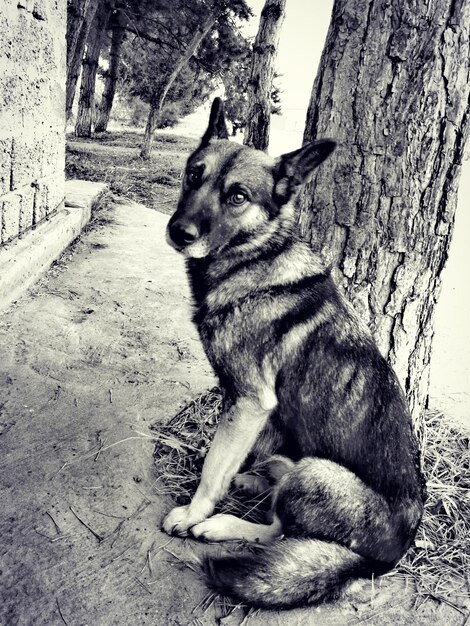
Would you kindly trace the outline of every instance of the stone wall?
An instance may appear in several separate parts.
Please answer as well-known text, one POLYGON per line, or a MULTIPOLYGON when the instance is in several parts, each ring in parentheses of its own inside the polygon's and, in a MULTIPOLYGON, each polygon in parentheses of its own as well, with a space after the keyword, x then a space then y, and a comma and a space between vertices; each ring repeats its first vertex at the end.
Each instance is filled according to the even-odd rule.
POLYGON ((0 0, 0 213, 1 219, 0 246, 12 241, 32 228, 63 206, 64 197, 65 99, 65 62, 66 0, 0 0))

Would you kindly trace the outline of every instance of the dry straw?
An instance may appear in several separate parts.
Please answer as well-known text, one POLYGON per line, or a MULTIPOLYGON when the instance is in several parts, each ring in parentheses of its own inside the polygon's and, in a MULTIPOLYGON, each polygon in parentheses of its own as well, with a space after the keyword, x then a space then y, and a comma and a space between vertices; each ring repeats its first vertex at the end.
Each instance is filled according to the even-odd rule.
MULTIPOLYGON (((461 611, 469 594, 470 550, 470 457, 469 438, 450 425, 441 413, 426 412, 418 431, 428 494, 424 517, 413 546, 395 570, 387 576, 403 577, 412 582, 416 600, 421 602, 431 598, 443 602, 461 611)), ((220 391, 216 388, 197 397, 186 406, 166 425, 156 430, 155 464, 158 472, 157 489, 159 493, 171 495, 178 504, 187 504, 197 486, 203 462, 217 425, 222 403, 220 391)), ((249 498, 236 491, 231 491, 219 509, 255 521, 263 520, 268 504, 269 494, 249 498)))
POLYGON ((423 465, 427 486, 427 498, 424 515, 413 546, 397 568, 396 573, 411 579, 414 583, 417 599, 424 600, 431 598, 444 602, 460 611, 470 593, 470 453, 469 436, 450 424, 442 413, 428 411, 424 415, 418 431, 423 465))

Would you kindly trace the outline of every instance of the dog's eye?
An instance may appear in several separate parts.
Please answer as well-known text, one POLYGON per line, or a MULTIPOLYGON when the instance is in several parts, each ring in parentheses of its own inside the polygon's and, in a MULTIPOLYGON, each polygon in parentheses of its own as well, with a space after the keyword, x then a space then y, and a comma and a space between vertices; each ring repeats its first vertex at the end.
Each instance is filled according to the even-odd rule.
POLYGON ((237 191, 237 192, 231 194, 228 199, 228 203, 235 206, 240 206, 244 204, 247 200, 247 198, 246 194, 241 191, 237 191))
POLYGON ((191 186, 196 186, 200 184, 201 180, 201 172, 197 170, 191 170, 186 173, 186 180, 188 185, 191 186))

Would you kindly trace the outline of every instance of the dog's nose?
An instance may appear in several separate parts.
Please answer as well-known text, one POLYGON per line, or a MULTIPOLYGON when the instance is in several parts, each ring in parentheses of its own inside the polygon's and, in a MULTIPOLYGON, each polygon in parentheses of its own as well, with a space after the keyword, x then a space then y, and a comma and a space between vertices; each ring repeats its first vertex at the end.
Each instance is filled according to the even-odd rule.
POLYGON ((179 221, 175 221, 170 227, 169 232, 171 240, 178 246, 183 246, 188 245, 192 243, 198 239, 199 235, 199 231, 196 225, 192 223, 187 223, 179 221))

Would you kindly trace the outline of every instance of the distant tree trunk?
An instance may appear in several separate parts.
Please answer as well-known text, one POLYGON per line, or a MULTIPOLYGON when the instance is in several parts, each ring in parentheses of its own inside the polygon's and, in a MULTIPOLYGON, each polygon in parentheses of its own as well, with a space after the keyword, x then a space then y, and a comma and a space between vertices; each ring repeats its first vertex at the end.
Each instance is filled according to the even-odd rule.
POLYGON ((144 139, 140 154, 143 159, 149 159, 150 157, 154 132, 159 120, 165 99, 171 87, 181 71, 187 64, 196 51, 199 45, 217 20, 217 16, 212 11, 195 31, 192 38, 179 58, 175 61, 172 71, 164 80, 158 83, 153 95, 146 127, 145 132, 144 139))
POLYGON ((66 51, 67 65, 69 65, 70 61, 73 56, 77 43, 78 38, 81 28, 90 0, 68 0, 67 5, 67 18, 66 41, 66 51))
POLYGON ((470 63, 469 50, 470 0, 435 0, 431 3, 421 3, 414 0, 336 0, 331 23, 308 111, 304 142, 320 137, 333 137, 340 144, 329 161, 318 169, 300 199, 300 226, 314 247, 335 267, 336 276, 364 320, 368 322, 383 353, 393 365, 408 396, 415 418, 427 402, 434 308, 440 289, 440 275, 446 261, 453 228, 458 184, 464 147, 470 131, 470 63))
POLYGON ((83 62, 77 118, 75 126, 75 135, 79 137, 91 137, 94 112, 94 101, 97 71, 98 67, 100 54, 106 35, 107 24, 109 19, 111 8, 107 2, 100 5, 95 17, 92 28, 90 32, 87 44, 87 50, 83 62))
POLYGON ((105 85, 99 110, 98 117, 95 128, 95 132, 106 132, 114 100, 121 56, 122 45, 125 37, 125 32, 118 20, 113 26, 111 40, 109 69, 106 75, 105 85))
POLYGON ((74 0, 68 4, 67 19, 67 68, 66 91, 66 119, 70 119, 79 74, 88 35, 92 23, 99 4, 101 0, 74 0))
POLYGON ((272 107, 271 96, 275 67, 274 67, 285 10, 286 0, 266 0, 260 19, 259 29, 254 43, 251 74, 247 92, 248 100, 247 125, 245 131, 244 144, 266 151, 269 143, 269 136, 271 112, 272 107))

